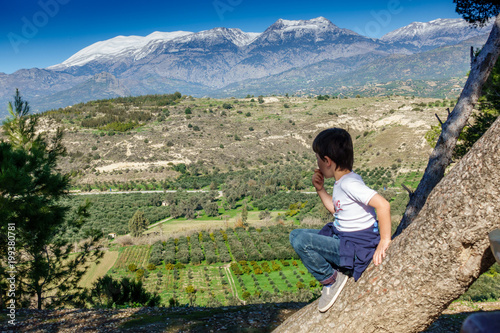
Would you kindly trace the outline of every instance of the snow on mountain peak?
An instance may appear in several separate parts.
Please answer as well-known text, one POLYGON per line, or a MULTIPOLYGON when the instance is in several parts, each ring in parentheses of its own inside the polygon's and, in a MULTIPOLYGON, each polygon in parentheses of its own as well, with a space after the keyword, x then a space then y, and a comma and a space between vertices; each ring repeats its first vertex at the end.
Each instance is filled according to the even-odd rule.
POLYGON ((279 19, 264 31, 251 45, 280 45, 284 43, 290 42, 294 43, 299 40, 303 43, 308 43, 329 42, 342 35, 358 35, 354 32, 347 29, 341 29, 324 17, 319 17, 308 20, 291 20, 279 19))
POLYGON ((183 43, 187 43, 193 41, 211 40, 214 41, 221 40, 225 39, 230 41, 239 47, 247 45, 253 41, 261 33, 246 33, 237 28, 232 28, 219 27, 208 30, 201 31, 190 35, 184 36, 176 40, 176 42, 183 43))
MULTIPOLYGON (((79 51, 62 63, 48 68, 55 70, 61 70, 74 66, 82 66, 96 60, 105 63, 130 62, 137 61, 155 53, 172 50, 177 51, 192 47, 209 49, 215 45, 227 46, 231 44, 239 48, 252 44, 253 46, 278 45, 289 42, 309 43, 331 42, 340 35, 357 35, 356 33, 347 29, 341 29, 324 17, 319 17, 307 20, 293 20, 279 19, 262 33, 247 33, 235 28, 228 28, 220 27, 194 33, 185 31, 163 32, 156 31, 146 36, 119 36, 92 44, 79 51)), ((437 19, 429 22, 415 22, 384 35, 381 40, 391 43, 397 42, 421 48, 452 44, 490 31, 493 22, 484 27, 473 29, 464 19, 437 19)))
POLYGON ((97 42, 81 50, 60 64, 48 67, 48 69, 58 70, 67 68, 73 66, 82 66, 94 60, 110 60, 115 61, 119 58, 126 57, 130 58, 136 61, 145 57, 167 42, 186 43, 191 41, 210 40, 215 41, 220 38, 229 40, 236 45, 241 47, 250 43, 258 37, 261 33, 247 33, 235 28, 225 28, 221 27, 195 33, 186 31, 164 32, 157 31, 145 36, 119 36, 103 41, 97 42))
POLYGON ((333 29, 338 28, 334 24, 327 19, 323 17, 319 17, 314 19, 306 20, 292 20, 278 19, 270 28, 277 30, 281 30, 288 31, 298 29, 308 29, 315 30, 328 28, 333 29))
POLYGON ((411 44, 419 47, 426 46, 431 46, 435 44, 449 44, 446 42, 447 38, 451 42, 459 40, 464 40, 476 36, 487 33, 491 30, 493 21, 481 28, 474 28, 463 19, 438 19, 428 22, 414 22, 404 27, 392 31, 381 37, 381 40, 389 42, 399 42, 411 44))
POLYGON ((119 36, 103 41, 97 42, 79 51, 62 63, 47 68, 52 69, 59 69, 74 66, 81 66, 93 60, 112 59, 119 56, 133 55, 140 52, 141 49, 149 43, 159 41, 164 42, 192 34, 192 32, 181 31, 169 32, 161 32, 157 31, 145 36, 119 36))

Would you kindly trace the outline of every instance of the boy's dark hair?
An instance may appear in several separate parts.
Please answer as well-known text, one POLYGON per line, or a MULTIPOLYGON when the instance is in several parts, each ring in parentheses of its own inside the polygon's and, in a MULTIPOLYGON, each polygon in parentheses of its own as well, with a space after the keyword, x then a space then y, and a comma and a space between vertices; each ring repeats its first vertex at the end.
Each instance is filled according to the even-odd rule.
POLYGON ((353 165, 353 159, 354 157, 352 140, 350 135, 346 130, 339 128, 330 128, 319 133, 314 140, 312 146, 314 152, 324 161, 327 155, 336 165, 336 169, 344 170, 345 169, 352 171, 353 165))

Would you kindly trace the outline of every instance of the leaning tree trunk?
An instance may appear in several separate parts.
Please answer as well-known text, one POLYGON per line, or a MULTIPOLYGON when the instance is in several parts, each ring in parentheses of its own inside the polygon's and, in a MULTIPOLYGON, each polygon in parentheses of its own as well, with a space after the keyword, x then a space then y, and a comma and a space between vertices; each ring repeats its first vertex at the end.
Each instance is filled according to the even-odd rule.
POLYGON ((489 76, 491 71, 497 60, 500 53, 500 15, 498 15, 495 21, 488 39, 478 56, 474 58, 469 76, 467 81, 456 105, 446 121, 442 126, 442 131, 437 143, 430 157, 424 174, 416 190, 410 197, 410 199, 401 222, 394 235, 395 236, 399 235, 417 216, 427 199, 430 193, 443 177, 446 169, 452 161, 452 156, 458 138, 472 112, 473 108, 481 93, 481 88, 489 76))
POLYGON ((372 263, 356 284, 351 278, 333 307, 327 313, 318 313, 316 301, 301 309, 277 328, 277 332, 417 332, 427 328, 454 299, 462 295, 479 275, 495 262, 489 248, 488 233, 500 226, 500 117, 473 147, 442 180, 434 189, 414 222, 398 237, 393 241, 382 264, 376 267, 372 263))

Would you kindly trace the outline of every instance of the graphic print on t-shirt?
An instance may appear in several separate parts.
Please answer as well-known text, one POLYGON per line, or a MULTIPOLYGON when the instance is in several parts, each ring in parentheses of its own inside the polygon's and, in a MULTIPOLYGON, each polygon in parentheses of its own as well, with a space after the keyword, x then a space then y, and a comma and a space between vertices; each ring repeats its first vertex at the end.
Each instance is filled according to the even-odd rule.
POLYGON ((340 200, 335 200, 334 203, 335 212, 334 215, 334 224, 337 228, 339 226, 338 217, 339 211, 342 211, 340 200))
POLYGON ((337 212, 341 210, 342 210, 340 202, 340 200, 335 200, 334 202, 335 212, 337 212))

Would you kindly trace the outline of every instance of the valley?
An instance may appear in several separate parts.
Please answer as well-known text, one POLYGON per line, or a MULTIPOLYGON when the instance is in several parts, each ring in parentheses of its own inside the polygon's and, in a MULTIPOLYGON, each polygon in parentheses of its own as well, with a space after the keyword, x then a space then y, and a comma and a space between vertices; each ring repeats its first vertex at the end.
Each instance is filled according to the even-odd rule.
POLYGON ((307 302, 317 296, 318 289, 288 243, 289 230, 306 225, 319 228, 330 218, 323 209, 309 181, 316 163, 310 145, 315 135, 323 129, 336 126, 346 128, 353 137, 355 149, 355 169, 368 184, 392 202, 393 230, 400 219, 409 197, 402 185, 415 190, 431 149, 432 127, 437 121, 436 116, 445 119, 455 100, 397 96, 342 98, 322 95, 312 98, 289 96, 248 96, 243 99, 194 98, 177 93, 170 95, 144 96, 95 101, 41 113, 42 128, 49 132, 64 126, 67 154, 59 164, 62 171, 73 175, 73 194, 66 204, 74 209, 87 200, 91 202, 90 217, 79 233, 66 232, 65 237, 77 244, 87 236, 96 232, 108 237, 103 244, 107 254, 102 263, 92 269, 92 278, 82 279, 82 285, 90 287, 100 275, 141 280, 149 292, 161 294, 163 305, 169 302, 207 306, 286 301, 307 302), (150 227, 143 231, 141 237, 129 237, 129 222, 137 210, 143 211, 150 227), (265 232, 276 235, 280 245, 270 243, 270 236, 258 241, 258 235, 265 232), (268 290, 260 286, 271 286, 283 278, 286 284, 268 290), (274 267, 268 273, 264 267, 274 267), (191 285, 195 291, 187 291, 191 285))
MULTIPOLYGON (((337 126, 346 128, 354 139, 355 169, 367 183, 390 201, 394 230, 405 208, 408 197, 405 187, 415 190, 425 167, 435 134, 436 116, 444 120, 456 100, 400 96, 341 98, 325 95, 309 98, 293 96, 250 96, 240 99, 195 98, 176 93, 169 95, 143 96, 94 101, 40 114, 40 129, 50 136, 58 126, 64 128, 67 153, 60 161, 59 170, 72 176, 72 194, 63 203, 74 210, 86 200, 90 201, 89 216, 80 231, 66 230, 63 237, 73 243, 76 251, 88 235, 99 234, 105 237, 100 244, 106 255, 98 264, 93 263, 79 285, 90 289, 104 274, 116 279, 126 278, 143 283, 146 291, 160 295, 162 306, 199 306, 214 309, 233 307, 238 313, 240 304, 265 307, 277 303, 290 309, 318 298, 320 289, 289 245, 288 233, 295 228, 307 227, 319 228, 331 218, 322 207, 309 182, 316 162, 310 147, 314 135, 326 128, 337 126), (138 210, 143 211, 149 226, 137 237, 130 237, 130 221, 138 210)), ((495 265, 461 298, 461 302, 486 300, 494 294, 499 268, 495 265)))

